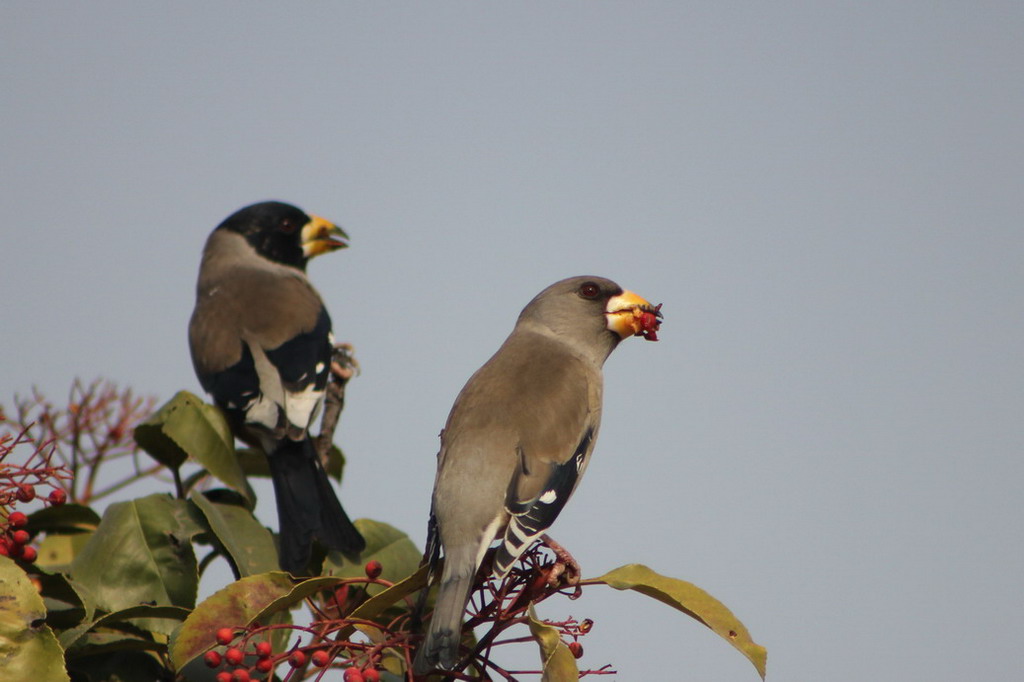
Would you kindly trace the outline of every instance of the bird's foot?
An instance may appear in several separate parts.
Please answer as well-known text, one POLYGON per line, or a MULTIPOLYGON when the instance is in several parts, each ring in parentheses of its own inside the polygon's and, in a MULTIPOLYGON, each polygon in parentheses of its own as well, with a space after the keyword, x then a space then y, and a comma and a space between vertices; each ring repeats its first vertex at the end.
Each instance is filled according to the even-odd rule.
POLYGON ((567 550, 545 533, 541 538, 542 543, 554 553, 556 561, 548 575, 548 583, 552 588, 561 584, 567 586, 576 586, 578 594, 581 590, 579 584, 582 574, 579 564, 567 550))
POLYGON ((331 373, 335 378, 343 383, 347 381, 360 372, 360 366, 354 355, 354 347, 348 343, 335 344, 333 351, 330 369, 331 373))

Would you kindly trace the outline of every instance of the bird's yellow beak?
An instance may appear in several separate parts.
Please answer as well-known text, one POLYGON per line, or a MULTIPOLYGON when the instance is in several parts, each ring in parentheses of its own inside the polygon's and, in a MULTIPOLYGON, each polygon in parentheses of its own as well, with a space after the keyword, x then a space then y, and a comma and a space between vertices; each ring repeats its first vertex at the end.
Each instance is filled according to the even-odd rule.
POLYGON ((349 237, 340 227, 316 215, 310 215, 310 221, 303 226, 301 232, 301 243, 304 255, 307 259, 325 253, 347 247, 349 237))
POLYGON ((620 294, 609 299, 605 313, 608 329, 616 333, 623 339, 630 336, 642 336, 646 339, 652 341, 658 341, 657 332, 660 327, 662 315, 660 311, 661 304, 653 305, 640 296, 630 291, 625 291, 620 294))

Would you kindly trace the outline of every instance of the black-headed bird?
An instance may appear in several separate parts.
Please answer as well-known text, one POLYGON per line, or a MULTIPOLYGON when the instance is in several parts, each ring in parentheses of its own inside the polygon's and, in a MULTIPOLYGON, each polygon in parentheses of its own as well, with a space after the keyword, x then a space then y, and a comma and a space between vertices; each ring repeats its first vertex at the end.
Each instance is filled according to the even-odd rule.
POLYGON ((417 654, 413 670, 419 675, 438 667, 450 669, 457 663, 463 615, 478 569, 490 545, 498 541, 493 563, 493 576, 502 579, 522 553, 550 527, 572 494, 587 466, 598 434, 602 404, 602 364, 623 338, 639 334, 656 341, 661 309, 605 278, 585 276, 562 280, 546 288, 523 309, 513 330, 499 350, 471 377, 458 396, 442 432, 431 511, 427 552, 436 563, 438 540, 445 556, 439 591, 426 637, 417 654))
POLYGON ((262 202, 238 210, 214 229, 204 247, 197 285, 196 303, 189 327, 189 344, 195 370, 202 386, 225 413, 236 437, 261 449, 268 458, 279 516, 280 566, 295 575, 305 575, 314 537, 327 547, 353 555, 363 550, 366 543, 343 509, 318 458, 309 430, 321 411, 332 359, 333 341, 330 317, 319 295, 304 273, 310 258, 347 246, 347 234, 336 225, 283 202, 262 202))

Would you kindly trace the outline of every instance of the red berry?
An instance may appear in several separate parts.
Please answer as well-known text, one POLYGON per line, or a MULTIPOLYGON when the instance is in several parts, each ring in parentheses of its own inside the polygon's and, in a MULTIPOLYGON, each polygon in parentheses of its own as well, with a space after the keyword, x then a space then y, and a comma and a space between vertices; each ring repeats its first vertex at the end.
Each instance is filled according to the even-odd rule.
POLYGON ((48 498, 51 504, 56 506, 63 505, 67 499, 67 495, 65 491, 60 489, 55 489, 50 492, 48 498))
POLYGON ((29 502, 35 498, 35 490, 32 485, 22 483, 24 484, 19 484, 16 496, 19 501, 24 502, 29 502))
POLYGON ((366 668, 362 673, 364 682, 380 682, 380 676, 377 670, 372 668, 366 668))
POLYGON ((247 670, 243 668, 235 670, 232 674, 232 682, 250 682, 250 676, 247 670))
POLYGON ((577 641, 573 641, 567 646, 571 654, 577 659, 581 658, 583 655, 583 648, 581 644, 577 641))
POLYGON ((222 658, 220 654, 216 651, 208 651, 204 656, 204 661, 207 666, 211 668, 216 668, 220 666, 222 662, 222 658))
POLYGON ((225 627, 217 630, 216 633, 216 641, 222 645, 228 645, 234 638, 234 630, 230 628, 225 627))
POLYGON ((27 525, 28 520, 26 515, 19 511, 13 511, 8 517, 8 523, 13 528, 21 528, 27 525))
POLYGON ((37 557, 37 552, 35 548, 30 546, 23 546, 22 553, 21 557, 23 561, 28 562, 34 562, 37 557))
POLYGON ((255 644, 255 651, 258 656, 263 657, 269 656, 272 652, 272 648, 270 643, 266 641, 261 641, 255 644))
POLYGON ((579 625, 579 631, 584 634, 588 633, 592 629, 593 625, 593 620, 588 618, 582 621, 579 625))
POLYGON ((0 541, 0 556, 10 556, 9 544, 5 541, 0 541))
POLYGON ((289 664, 294 668, 298 668, 303 666, 306 662, 306 655, 303 651, 299 650, 295 650, 289 657, 289 664))
POLYGON ((383 568, 380 562, 376 560, 370 560, 365 566, 365 574, 371 579, 376 579, 381 575, 383 568))
POLYGON ((232 676, 231 672, 226 671, 222 671, 216 674, 216 682, 232 682, 232 676))
POLYGON ((258 660, 255 666, 256 670, 263 673, 269 673, 273 670, 274 666, 274 662, 271 658, 267 657, 268 658, 262 658, 258 660))
POLYGON ((361 671, 355 667, 350 667, 345 672, 343 678, 344 682, 365 682, 365 679, 361 671))
POLYGON ((10 542, 7 546, 8 555, 12 558, 21 558, 26 550, 27 549, 25 545, 10 542))
POLYGON ((319 667, 326 667, 330 661, 330 656, 327 651, 321 650, 316 650, 311 656, 311 660, 314 666, 319 667))
POLYGON ((20 545, 24 545, 28 543, 31 538, 29 534, 26 530, 20 529, 15 531, 10 535, 14 543, 20 545))
POLYGON ((244 659, 244 654, 240 649, 232 647, 226 650, 224 657, 228 664, 237 666, 237 665, 241 664, 244 659))

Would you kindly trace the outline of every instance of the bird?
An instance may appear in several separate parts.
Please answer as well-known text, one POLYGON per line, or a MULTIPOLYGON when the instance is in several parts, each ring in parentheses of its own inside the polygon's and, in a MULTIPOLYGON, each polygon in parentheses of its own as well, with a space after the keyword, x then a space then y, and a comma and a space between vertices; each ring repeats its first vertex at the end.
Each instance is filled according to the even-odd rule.
POLYGON ((305 272, 309 259, 348 246, 348 235, 333 223, 284 202, 268 201, 243 207, 222 221, 208 237, 202 255, 196 290, 196 301, 188 332, 190 353, 199 382, 225 414, 235 437, 262 450, 268 459, 279 520, 279 566, 294 575, 306 575, 314 537, 327 547, 355 556, 365 548, 365 540, 348 517, 332 487, 316 451, 310 431, 323 406, 334 344, 330 315, 305 272))
POLYGON ((656 341, 661 309, 605 277, 581 276, 562 280, 544 289, 522 309, 514 328, 497 352, 469 379, 455 401, 443 429, 432 496, 426 555, 434 568, 443 549, 444 561, 435 606, 426 635, 414 659, 414 674, 424 674, 437 668, 450 669, 457 663, 463 615, 479 567, 489 547, 497 541, 492 576, 502 579, 522 553, 551 526, 579 483, 595 446, 601 419, 604 361, 623 339, 637 334, 656 341))

